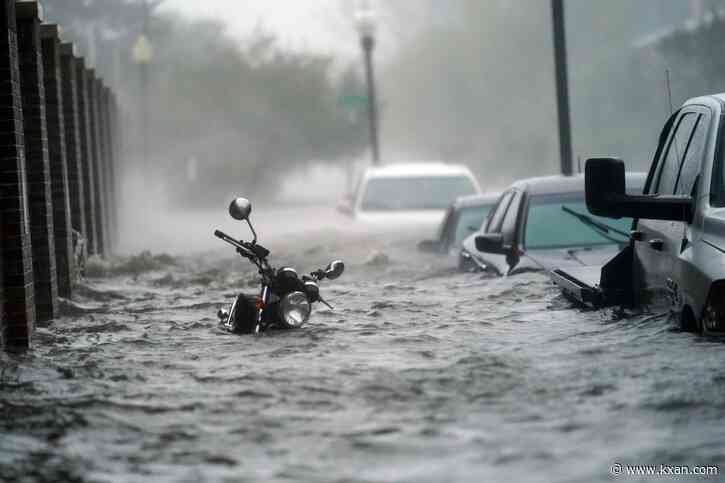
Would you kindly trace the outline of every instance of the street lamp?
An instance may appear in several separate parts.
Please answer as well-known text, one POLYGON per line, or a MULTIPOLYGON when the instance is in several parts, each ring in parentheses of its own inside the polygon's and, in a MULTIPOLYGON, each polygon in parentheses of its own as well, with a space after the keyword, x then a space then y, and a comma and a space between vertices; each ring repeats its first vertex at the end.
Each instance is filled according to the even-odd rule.
POLYGON ((139 66, 141 78, 142 100, 142 123, 143 155, 144 166, 147 167, 148 159, 148 153, 149 105, 149 66, 153 61, 154 55, 153 48, 149 39, 149 29, 150 17, 152 10, 159 6, 164 0, 153 0, 150 4, 148 0, 143 0, 142 6, 143 16, 143 22, 142 31, 137 38, 132 47, 132 60, 139 66))
POLYGON ((142 89, 142 124, 143 154, 144 164, 147 164, 148 152, 148 120, 149 116, 148 105, 149 98, 148 94, 149 86, 149 66, 153 59, 153 52, 147 36, 142 32, 135 42, 132 51, 132 55, 134 62, 138 65, 140 69, 142 89))
POLYGON ((368 1, 360 3, 359 7, 355 15, 355 22, 360 38, 361 46, 363 51, 366 75, 370 139, 372 158, 372 163, 376 165, 380 164, 380 154, 378 132, 378 117, 376 97, 375 80, 373 68, 372 55, 375 45, 375 33, 377 24, 377 20, 375 12, 368 1))

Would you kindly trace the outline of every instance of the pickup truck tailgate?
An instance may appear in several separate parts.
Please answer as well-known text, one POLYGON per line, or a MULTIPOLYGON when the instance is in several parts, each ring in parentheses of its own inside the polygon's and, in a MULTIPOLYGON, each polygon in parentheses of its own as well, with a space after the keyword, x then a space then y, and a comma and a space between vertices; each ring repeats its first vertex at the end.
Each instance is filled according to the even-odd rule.
POLYGON ((604 265, 597 265, 577 267, 568 267, 564 269, 555 269, 550 272, 550 276, 555 283, 566 295, 586 305, 596 308, 614 305, 632 306, 634 300, 633 279, 632 274, 633 252, 632 246, 630 244, 604 265))
POLYGON ((587 266, 583 267, 570 267, 565 270, 561 269, 555 269, 550 272, 550 276, 556 285, 568 296, 573 298, 579 302, 592 307, 597 308, 601 306, 602 302, 602 293, 599 287, 602 266, 587 266))

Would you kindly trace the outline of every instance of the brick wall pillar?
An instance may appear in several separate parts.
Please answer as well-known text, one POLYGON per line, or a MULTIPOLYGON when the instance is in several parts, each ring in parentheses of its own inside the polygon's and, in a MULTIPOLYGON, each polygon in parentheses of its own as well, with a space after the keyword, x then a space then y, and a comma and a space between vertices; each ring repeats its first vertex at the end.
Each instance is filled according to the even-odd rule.
POLYGON ((115 146, 115 131, 113 115, 113 105, 112 107, 113 97, 112 91, 109 87, 106 92, 106 102, 107 124, 108 137, 107 141, 109 156, 109 197, 111 220, 110 238, 114 247, 118 239, 116 235, 118 228, 118 202, 116 196, 116 180, 118 167, 117 166, 118 161, 115 146))
POLYGON ((95 227, 96 251, 98 255, 105 255, 104 233, 105 217, 105 213, 102 194, 103 190, 102 177, 104 170, 104 159, 101 151, 99 122, 98 89, 98 80, 94 69, 89 69, 88 84, 88 99, 90 127, 90 137, 93 161, 94 163, 93 167, 94 183, 93 197, 95 202, 95 227))
POLYGON ((120 238, 120 199, 119 197, 122 167, 121 145, 122 135, 120 115, 117 99, 115 93, 110 92, 110 98, 109 102, 111 139, 112 163, 111 167, 112 193, 112 204, 114 208, 113 217, 114 221, 112 237, 117 243, 120 238))
POLYGON ((48 321, 56 316, 58 301, 52 202, 45 113, 44 77, 40 36, 40 10, 37 2, 17 2, 16 8, 23 117, 32 248, 36 314, 37 321, 48 321))
POLYGON ((97 253, 96 242, 96 207, 94 194, 94 157, 92 147, 88 97, 89 99, 89 86, 87 70, 85 66, 85 60, 79 56, 76 60, 76 73, 78 104, 78 112, 82 165, 83 186, 85 201, 86 236, 88 253, 92 255, 97 253))
POLYGON ((74 47, 72 43, 62 43, 60 49, 63 109, 65 133, 66 155, 67 160, 71 215, 71 223, 73 230, 77 231, 83 238, 87 238, 86 204, 83 181, 83 154, 82 149, 79 116, 79 98, 78 100, 76 61, 74 47))
POLYGON ((108 169, 107 167, 108 161, 106 155, 103 134, 103 125, 104 119, 102 113, 102 80, 100 76, 96 78, 94 91, 95 101, 95 110, 96 142, 98 157, 98 174, 97 178, 99 185, 97 201, 101 207, 100 230, 104 255, 108 254, 108 211, 106 193, 106 178, 108 169))
POLYGON ((53 203, 53 217, 58 293, 61 297, 70 298, 73 278, 73 262, 71 215, 65 139, 65 129, 61 81, 59 29, 57 25, 41 25, 41 37, 43 61, 46 115, 51 183, 51 191, 53 203))
POLYGON ((106 254, 111 254, 111 226, 113 222, 112 215, 110 180, 111 165, 112 161, 108 141, 107 91, 107 87, 99 80, 97 94, 99 135, 101 154, 104 169, 100 172, 101 184, 103 188, 101 195, 104 208, 104 237, 106 254))
POLYGON ((2 316, 0 323, 0 342, 7 348, 29 348, 35 317, 31 243, 30 236, 23 131, 23 124, 18 57, 15 0, 0 0, 0 21, 2 34, 0 38, 0 65, 1 85, 0 92, 2 119, 0 126, 0 246, 2 265, 2 316))

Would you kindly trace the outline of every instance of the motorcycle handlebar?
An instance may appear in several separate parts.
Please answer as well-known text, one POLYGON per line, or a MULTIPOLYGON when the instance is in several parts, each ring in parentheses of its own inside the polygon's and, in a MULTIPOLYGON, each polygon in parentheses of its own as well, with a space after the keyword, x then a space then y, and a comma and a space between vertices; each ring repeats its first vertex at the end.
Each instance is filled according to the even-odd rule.
POLYGON ((252 252, 240 242, 236 240, 230 236, 219 230, 215 230, 214 235, 224 241, 236 247, 238 252, 242 255, 246 257, 250 258, 254 257, 254 253, 252 252))

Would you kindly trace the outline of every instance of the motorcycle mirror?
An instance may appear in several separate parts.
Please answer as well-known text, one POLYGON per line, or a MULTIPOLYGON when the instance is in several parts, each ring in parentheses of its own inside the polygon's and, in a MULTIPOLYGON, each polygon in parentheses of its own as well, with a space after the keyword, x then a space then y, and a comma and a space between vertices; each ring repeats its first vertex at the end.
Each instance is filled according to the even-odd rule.
POLYGON ((332 280, 336 279, 341 276, 344 271, 345 267, 344 263, 340 260, 335 260, 328 265, 324 271, 326 278, 332 280))
POLYGON ((229 207, 229 212, 232 218, 242 221, 244 220, 248 220, 252 210, 252 206, 250 201, 245 198, 239 197, 232 201, 229 207))

